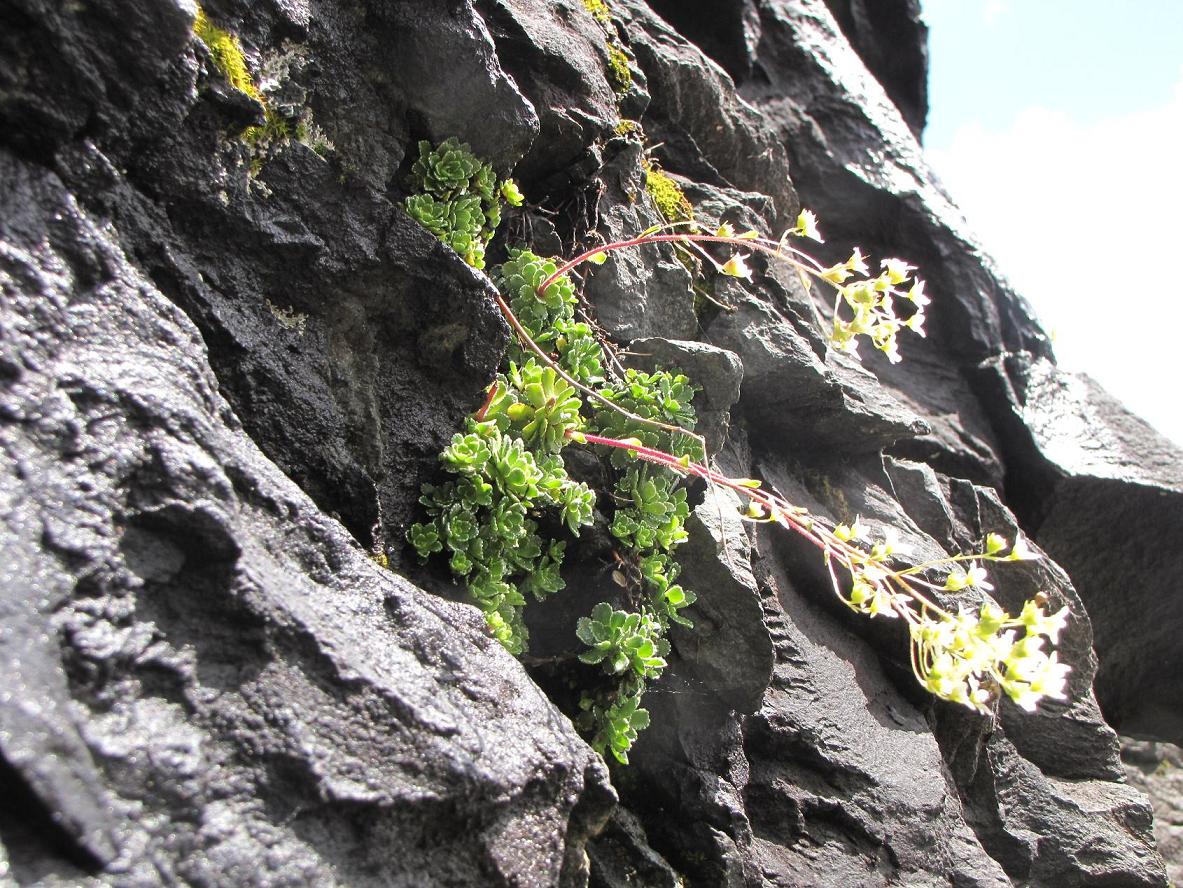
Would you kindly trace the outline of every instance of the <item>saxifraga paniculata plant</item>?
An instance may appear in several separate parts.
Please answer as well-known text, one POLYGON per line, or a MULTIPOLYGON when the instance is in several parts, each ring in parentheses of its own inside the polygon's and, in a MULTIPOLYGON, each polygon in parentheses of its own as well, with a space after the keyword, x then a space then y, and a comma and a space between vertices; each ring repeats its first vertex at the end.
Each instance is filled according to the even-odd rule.
POLYGON ((637 581, 613 572, 621 590, 613 602, 603 601, 577 623, 576 637, 587 647, 578 659, 602 669, 602 683, 583 692, 577 721, 597 750, 627 764, 629 748, 650 720, 641 697, 667 666, 669 624, 693 625, 683 612, 696 598, 677 583, 676 547, 686 538, 686 478, 696 477, 742 495, 746 521, 775 523, 816 545, 840 600, 858 614, 905 621, 909 629, 912 669, 919 684, 935 696, 986 713, 1002 692, 1030 712, 1046 697, 1064 699, 1069 667, 1045 646, 1056 643, 1069 615, 1066 607, 1049 614, 1042 594, 1013 617, 988 600, 976 608, 938 603, 971 587, 984 594, 992 589, 983 563, 1036 558, 1020 538, 1013 543, 989 533, 981 551, 909 564, 909 550, 890 529, 883 539, 873 539, 858 519, 846 525, 829 522, 763 488, 759 480, 727 477, 710 468, 690 404, 695 389, 684 376, 667 372, 614 374, 592 329, 575 318, 576 296, 568 272, 583 263, 602 264, 617 250, 667 242, 695 253, 719 274, 751 279, 747 261, 753 251, 793 266, 804 279, 835 288, 829 343, 858 358, 858 341, 868 341, 894 363, 901 359, 896 336, 905 328, 924 336, 925 308, 929 301, 913 267, 898 259, 885 259, 875 275, 857 247, 843 263, 825 267, 790 242, 795 238, 819 238, 813 213, 802 211, 794 227, 777 240, 723 226, 710 232, 692 221, 656 226, 632 238, 599 245, 564 263, 517 249, 494 273, 499 306, 518 338, 481 409, 440 457, 451 479, 439 486, 426 485, 422 500, 431 520, 410 527, 408 538, 423 558, 446 551, 453 571, 464 578, 494 633, 515 655, 524 653, 528 641, 521 618, 526 593, 541 599, 564 588, 560 570, 568 539, 542 539, 535 518, 549 510, 573 538, 592 522, 597 493, 567 477, 561 451, 572 442, 608 454, 617 478, 611 497, 601 497, 621 559, 637 566, 637 581), (736 251, 723 261, 710 253, 721 245, 736 251))
POLYGON ((485 249, 500 223, 502 200, 514 206, 521 205, 521 194, 512 180, 499 181, 491 165, 476 158, 467 144, 451 137, 434 148, 429 141, 419 141, 417 158, 412 165, 408 182, 411 193, 403 203, 407 212, 423 226, 458 253, 472 266, 483 270, 485 249))

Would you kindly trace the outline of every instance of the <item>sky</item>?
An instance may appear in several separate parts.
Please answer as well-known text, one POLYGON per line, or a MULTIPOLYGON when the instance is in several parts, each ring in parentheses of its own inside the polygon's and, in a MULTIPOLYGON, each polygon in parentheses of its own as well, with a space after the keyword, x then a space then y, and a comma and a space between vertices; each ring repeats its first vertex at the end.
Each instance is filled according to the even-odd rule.
POLYGON ((933 167, 1011 284, 1028 299, 1053 339, 1058 362, 1064 369, 1085 371, 1178 445, 1183 446, 1183 112, 1183 0, 940 0, 921 0, 930 38, 929 116, 923 142, 933 167))

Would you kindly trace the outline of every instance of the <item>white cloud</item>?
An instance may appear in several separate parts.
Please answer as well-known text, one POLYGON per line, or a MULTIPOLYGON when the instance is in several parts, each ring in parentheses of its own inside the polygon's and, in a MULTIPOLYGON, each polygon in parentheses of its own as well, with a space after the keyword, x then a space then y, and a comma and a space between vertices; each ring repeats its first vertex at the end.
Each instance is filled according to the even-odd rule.
POLYGON ((976 14, 984 25, 993 26, 1001 16, 1010 12, 1011 6, 1010 0, 925 0, 922 10, 925 20, 931 23, 936 13, 943 16, 963 13, 966 5, 976 6, 976 14))
POLYGON ((1009 5, 1007 0, 988 0, 982 11, 982 17, 985 24, 989 26, 994 24, 998 18, 1009 11, 1009 5))
POLYGON ((958 129, 946 150, 930 152, 930 161, 987 247, 1017 289, 1029 299, 1054 337, 1061 366, 1087 372, 1177 443, 1183 445, 1183 390, 1178 381, 1183 365, 1183 279, 1178 267, 1183 251, 1183 69, 1171 101, 1158 108, 1083 124, 1062 113, 1034 106, 1022 111, 1005 130, 988 130, 978 122, 958 129))

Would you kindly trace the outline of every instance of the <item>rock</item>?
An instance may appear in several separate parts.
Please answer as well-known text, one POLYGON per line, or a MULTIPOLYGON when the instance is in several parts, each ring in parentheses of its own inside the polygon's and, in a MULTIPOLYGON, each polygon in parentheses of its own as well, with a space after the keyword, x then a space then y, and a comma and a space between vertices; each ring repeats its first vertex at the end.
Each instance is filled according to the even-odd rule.
POLYGON ((788 160, 783 144, 760 116, 738 96, 733 82, 638 0, 621 0, 612 7, 619 14, 653 99, 643 121, 648 138, 660 147, 655 151, 666 171, 713 185, 766 193, 775 205, 775 231, 786 225, 796 209, 796 196, 789 178, 788 160))
MULTIPOLYGON (((817 333, 805 334, 774 303, 783 301, 763 298, 738 285, 729 289, 731 310, 719 314, 708 328, 713 342, 740 355, 744 370, 741 404, 750 421, 775 439, 792 442, 805 450, 829 450, 836 447, 850 452, 874 452, 903 439, 926 433, 928 424, 880 390, 876 379, 846 357, 832 354, 827 361, 825 347, 817 341, 817 333)), ((794 293, 797 305, 811 305, 795 280, 789 279, 778 291, 794 293)))
POLYGON ((523 156, 541 130, 537 108, 521 94, 516 82, 501 69, 501 56, 483 17, 469 0, 456 4, 435 1, 424 4, 376 4, 366 14, 368 28, 389 35, 384 52, 375 58, 391 60, 380 74, 400 91, 408 113, 421 119, 424 129, 422 136, 438 144, 451 136, 470 144, 475 154, 493 164, 499 172, 508 173, 523 156))
MULTIPOLYGON (((574 184, 585 185, 599 164, 587 164, 590 146, 609 135, 617 119, 616 100, 609 78, 605 32, 579 0, 555 3, 538 0, 501 0, 488 4, 490 27, 497 44, 499 63, 503 63, 539 115, 538 137, 514 173, 524 182, 526 194, 538 201, 546 189, 567 190, 574 184)), ((470 124, 486 130, 491 129, 479 110, 470 117, 470 124)))
POLYGON ((721 0, 654 0, 649 5, 679 32, 725 70, 737 84, 751 76, 760 29, 760 20, 755 0, 742 0, 738 3, 721 0))
POLYGON ((761 611, 759 593, 750 567, 751 547, 745 527, 738 514, 739 498, 732 491, 709 489, 688 523, 689 539, 678 555, 686 579, 699 598, 693 608, 694 628, 676 627, 670 635, 680 658, 678 677, 689 682, 697 694, 709 690, 734 711, 748 713, 759 709, 773 669, 773 649, 761 611))
MULTIPOLYGON (((1109 718, 1136 734, 1175 736, 1178 615, 1159 577, 1172 576, 1179 459, 1086 383, 1052 370, 1047 337, 981 251, 924 162, 916 138, 923 33, 912 0, 685 0, 437 2, 412 4, 210 1, 206 13, 236 36, 262 93, 237 91, 192 33, 193 3, 74 5, 16 0, 0 20, 0 544, 8 580, 0 592, 0 657, 10 693, 0 704, 0 880, 24 884, 666 884, 1165 885, 1146 798, 1123 780, 1109 718), (753 284, 688 272, 671 247, 619 254, 582 275, 583 311, 636 355, 690 373, 717 468, 757 479, 825 518, 894 527, 925 558, 974 549, 989 531, 1030 535, 1056 559, 997 566, 993 599, 1013 611, 1038 591, 1072 612, 1058 649, 1073 668, 1069 698, 1028 714, 1005 701, 988 717, 928 698, 913 681, 904 627, 855 615, 837 601, 816 550, 777 528, 742 524, 735 499, 697 486, 681 582, 698 593, 694 632, 675 631, 669 669, 644 697, 653 722, 612 777, 545 694, 572 711, 573 626, 613 581, 612 543, 602 520, 569 548, 562 605, 530 611, 532 679, 491 639, 446 570, 411 563, 403 537, 443 445, 477 407, 509 339, 487 277, 421 229, 399 206, 416 141, 457 136, 522 184, 529 206, 508 212, 488 261, 521 240, 559 254, 664 222, 643 189, 646 163, 659 165, 686 192, 701 223, 783 232, 805 202, 822 218, 821 261, 845 259, 852 244, 922 266, 933 297, 930 339, 904 341, 901 366, 828 354, 825 294, 807 292, 791 269, 753 258, 753 284), (279 114, 290 135, 258 142, 243 129, 279 114), (631 86, 609 77, 625 62, 631 86)), ((587 450, 569 461, 581 478, 604 470, 587 450)), ((984 590, 965 590, 947 606, 978 607, 984 590)))
MULTIPOLYGON (((594 267, 588 276, 583 293, 595 310, 595 318, 614 339, 621 341, 657 336, 691 339, 698 329, 690 276, 670 245, 661 244, 613 251, 602 266, 594 267)), ((603 244, 633 238, 641 231, 665 222, 646 190, 640 145, 635 141, 618 139, 611 142, 601 174, 605 187, 601 202, 605 209, 598 212, 597 234, 603 244)))
POLYGON ((927 96, 928 74, 928 30, 922 19, 920 0, 893 0, 874 2, 866 0, 826 0, 826 4, 845 36, 869 70, 879 81, 901 114, 918 142, 924 129, 928 108, 927 96))
POLYGON ((1122 756, 1129 782, 1148 794, 1154 809, 1154 832, 1161 852, 1166 861, 1167 875, 1172 884, 1178 884, 1183 878, 1183 750, 1172 744, 1138 741, 1123 737, 1122 756))
POLYGON ((78 206, 57 175, 0 151, 1 444, 4 453, 0 531, 6 578, 0 602, 5 628, 0 648, 8 692, 0 709, 4 785, 25 805, 18 822, 7 810, 0 828, 7 876, 22 885, 37 881, 104 884, 355 884, 361 881, 552 884, 586 879, 583 846, 613 805, 603 765, 500 646, 486 636, 476 609, 439 600, 373 564, 346 533, 261 454, 221 395, 198 331, 128 259, 109 231, 78 206))
POLYGON ((1161 858, 1147 833, 1151 823, 1143 795, 1135 789, 1112 781, 1064 780, 1045 776, 1038 768, 1016 755, 1004 736, 994 734, 986 741, 975 762, 976 775, 963 792, 968 797, 965 810, 984 846, 1015 883, 1066 886, 1105 884, 1160 886, 1164 884, 1161 858), (1054 835, 1053 843, 1044 839, 1054 835))
POLYGON ((649 845, 643 828, 638 820, 624 808, 618 808, 613 813, 605 827, 588 848, 591 866, 590 888, 626 888, 639 884, 656 888, 682 888, 682 879, 649 845))
POLYGON ((1000 479, 1000 456, 992 435, 991 402, 979 402, 971 395, 978 362, 1005 350, 1049 354, 1049 343, 1025 302, 1009 288, 982 250, 923 158, 919 145, 889 97, 842 36, 833 17, 820 0, 769 0, 761 4, 761 40, 756 55, 763 75, 743 84, 739 93, 775 124, 789 150, 796 184, 804 204, 817 212, 830 251, 822 254, 826 261, 841 261, 855 244, 874 257, 901 256, 921 269, 934 302, 929 309, 929 341, 912 337, 900 345, 906 361, 894 367, 872 355, 863 360, 895 397, 916 405, 934 433, 902 450, 905 456, 934 461, 953 472, 992 484, 1000 479))
POLYGON ((1183 554, 1177 546, 1160 542, 1163 530, 1183 527, 1183 453, 1108 395, 1088 377, 1064 373, 1045 361, 1030 368, 1022 414, 1052 481, 1041 503, 1036 539, 1074 578, 1094 625, 1095 643, 1100 662, 1096 685, 1097 695, 1108 721, 1121 733, 1183 743, 1183 690, 1175 677, 1183 672, 1183 652, 1176 629, 1183 621, 1183 605, 1174 591, 1174 580, 1183 570, 1183 554))
POLYGON ((874 662, 852 645, 849 637, 803 597, 767 552, 768 536, 762 544, 761 584, 776 655, 773 679, 760 712, 744 721, 745 784, 739 788, 749 826, 751 869, 786 884, 920 884, 941 882, 980 885, 1006 885, 1002 872, 981 847, 963 818, 955 793, 947 786, 940 752, 919 713, 897 693, 874 662))

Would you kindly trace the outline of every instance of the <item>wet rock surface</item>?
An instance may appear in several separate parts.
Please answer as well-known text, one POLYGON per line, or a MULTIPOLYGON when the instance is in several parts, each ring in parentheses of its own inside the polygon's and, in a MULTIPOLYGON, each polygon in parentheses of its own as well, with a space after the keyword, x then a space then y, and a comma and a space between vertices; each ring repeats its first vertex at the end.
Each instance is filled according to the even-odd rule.
MULTIPOLYGON (((252 72, 265 72, 268 105, 315 124, 322 138, 243 139, 265 108, 228 84, 193 33, 192 3, 70 5, 17 0, 0 5, 0 527, 0 658, 8 684, 0 705, 0 879, 20 885, 766 885, 1165 886, 1144 779, 1123 772, 1116 733, 1179 742, 1179 613, 1168 583, 1179 574, 1181 456, 1088 381, 1056 371, 1046 336, 982 252, 922 159, 924 35, 914 0, 747 0, 741 3, 614 0, 604 23, 580 0, 336 4, 211 2, 205 11, 238 36, 252 72), (986 533, 1027 534, 1051 558, 998 567, 993 599, 1013 612, 1038 591, 1073 613, 1058 648, 1073 668, 1069 699, 1029 714, 1005 701, 991 717, 932 700, 914 685, 902 628, 855 616, 836 602, 816 551, 773 528, 745 525, 724 495, 695 488, 681 582, 698 593, 693 629, 672 634, 671 668, 645 698, 653 718, 624 767, 604 765, 525 670, 497 645, 445 574, 420 568, 402 540, 441 447, 477 406, 509 340, 488 280, 401 211, 405 172, 417 140, 455 136, 520 182, 530 206, 508 214, 490 261, 511 241, 561 253, 664 222, 644 185, 647 163, 668 172, 706 222, 783 231, 803 204, 819 212, 832 262, 853 246, 921 265, 933 296, 929 340, 907 340, 902 365, 827 353, 822 312, 794 275, 755 259, 753 284, 700 274, 671 248, 625 255, 587 273, 581 306, 634 366, 676 368, 695 378, 703 430, 720 471, 759 479, 820 516, 897 529, 925 558, 980 545, 986 533), (612 78, 621 53, 631 71, 627 87, 612 78)), ((532 626, 538 653, 569 653, 571 623, 610 572, 595 540, 572 563, 570 612, 532 626)), ((1160 843, 1170 852, 1174 809, 1156 801, 1160 843)))
POLYGON ((1127 411, 1087 376, 1063 373, 1047 362, 1035 364, 1028 374, 1022 413, 1035 445, 1028 472, 1046 485, 1035 515, 1038 541, 1077 581, 1084 602, 1096 627, 1096 648, 1102 664, 1095 687, 1108 721, 1123 734, 1183 743, 1183 689, 1176 677, 1183 673, 1183 653, 1175 629, 1183 615, 1174 580, 1183 570, 1183 549, 1160 540, 1162 530, 1177 536, 1183 525, 1183 452, 1127 411))
POLYGON ((78 884, 89 876, 113 884, 363 884, 392 877, 405 884, 578 881, 586 866, 582 846, 612 806, 603 765, 501 647, 486 636, 476 610, 436 598, 374 564, 338 522, 329 519, 257 449, 220 393, 197 329, 129 260, 111 234, 79 206, 57 175, 6 153, 0 154, 4 368, 4 509, 3 664, 7 679, 0 753, 10 800, 0 821, 5 876, 19 884, 78 884))

